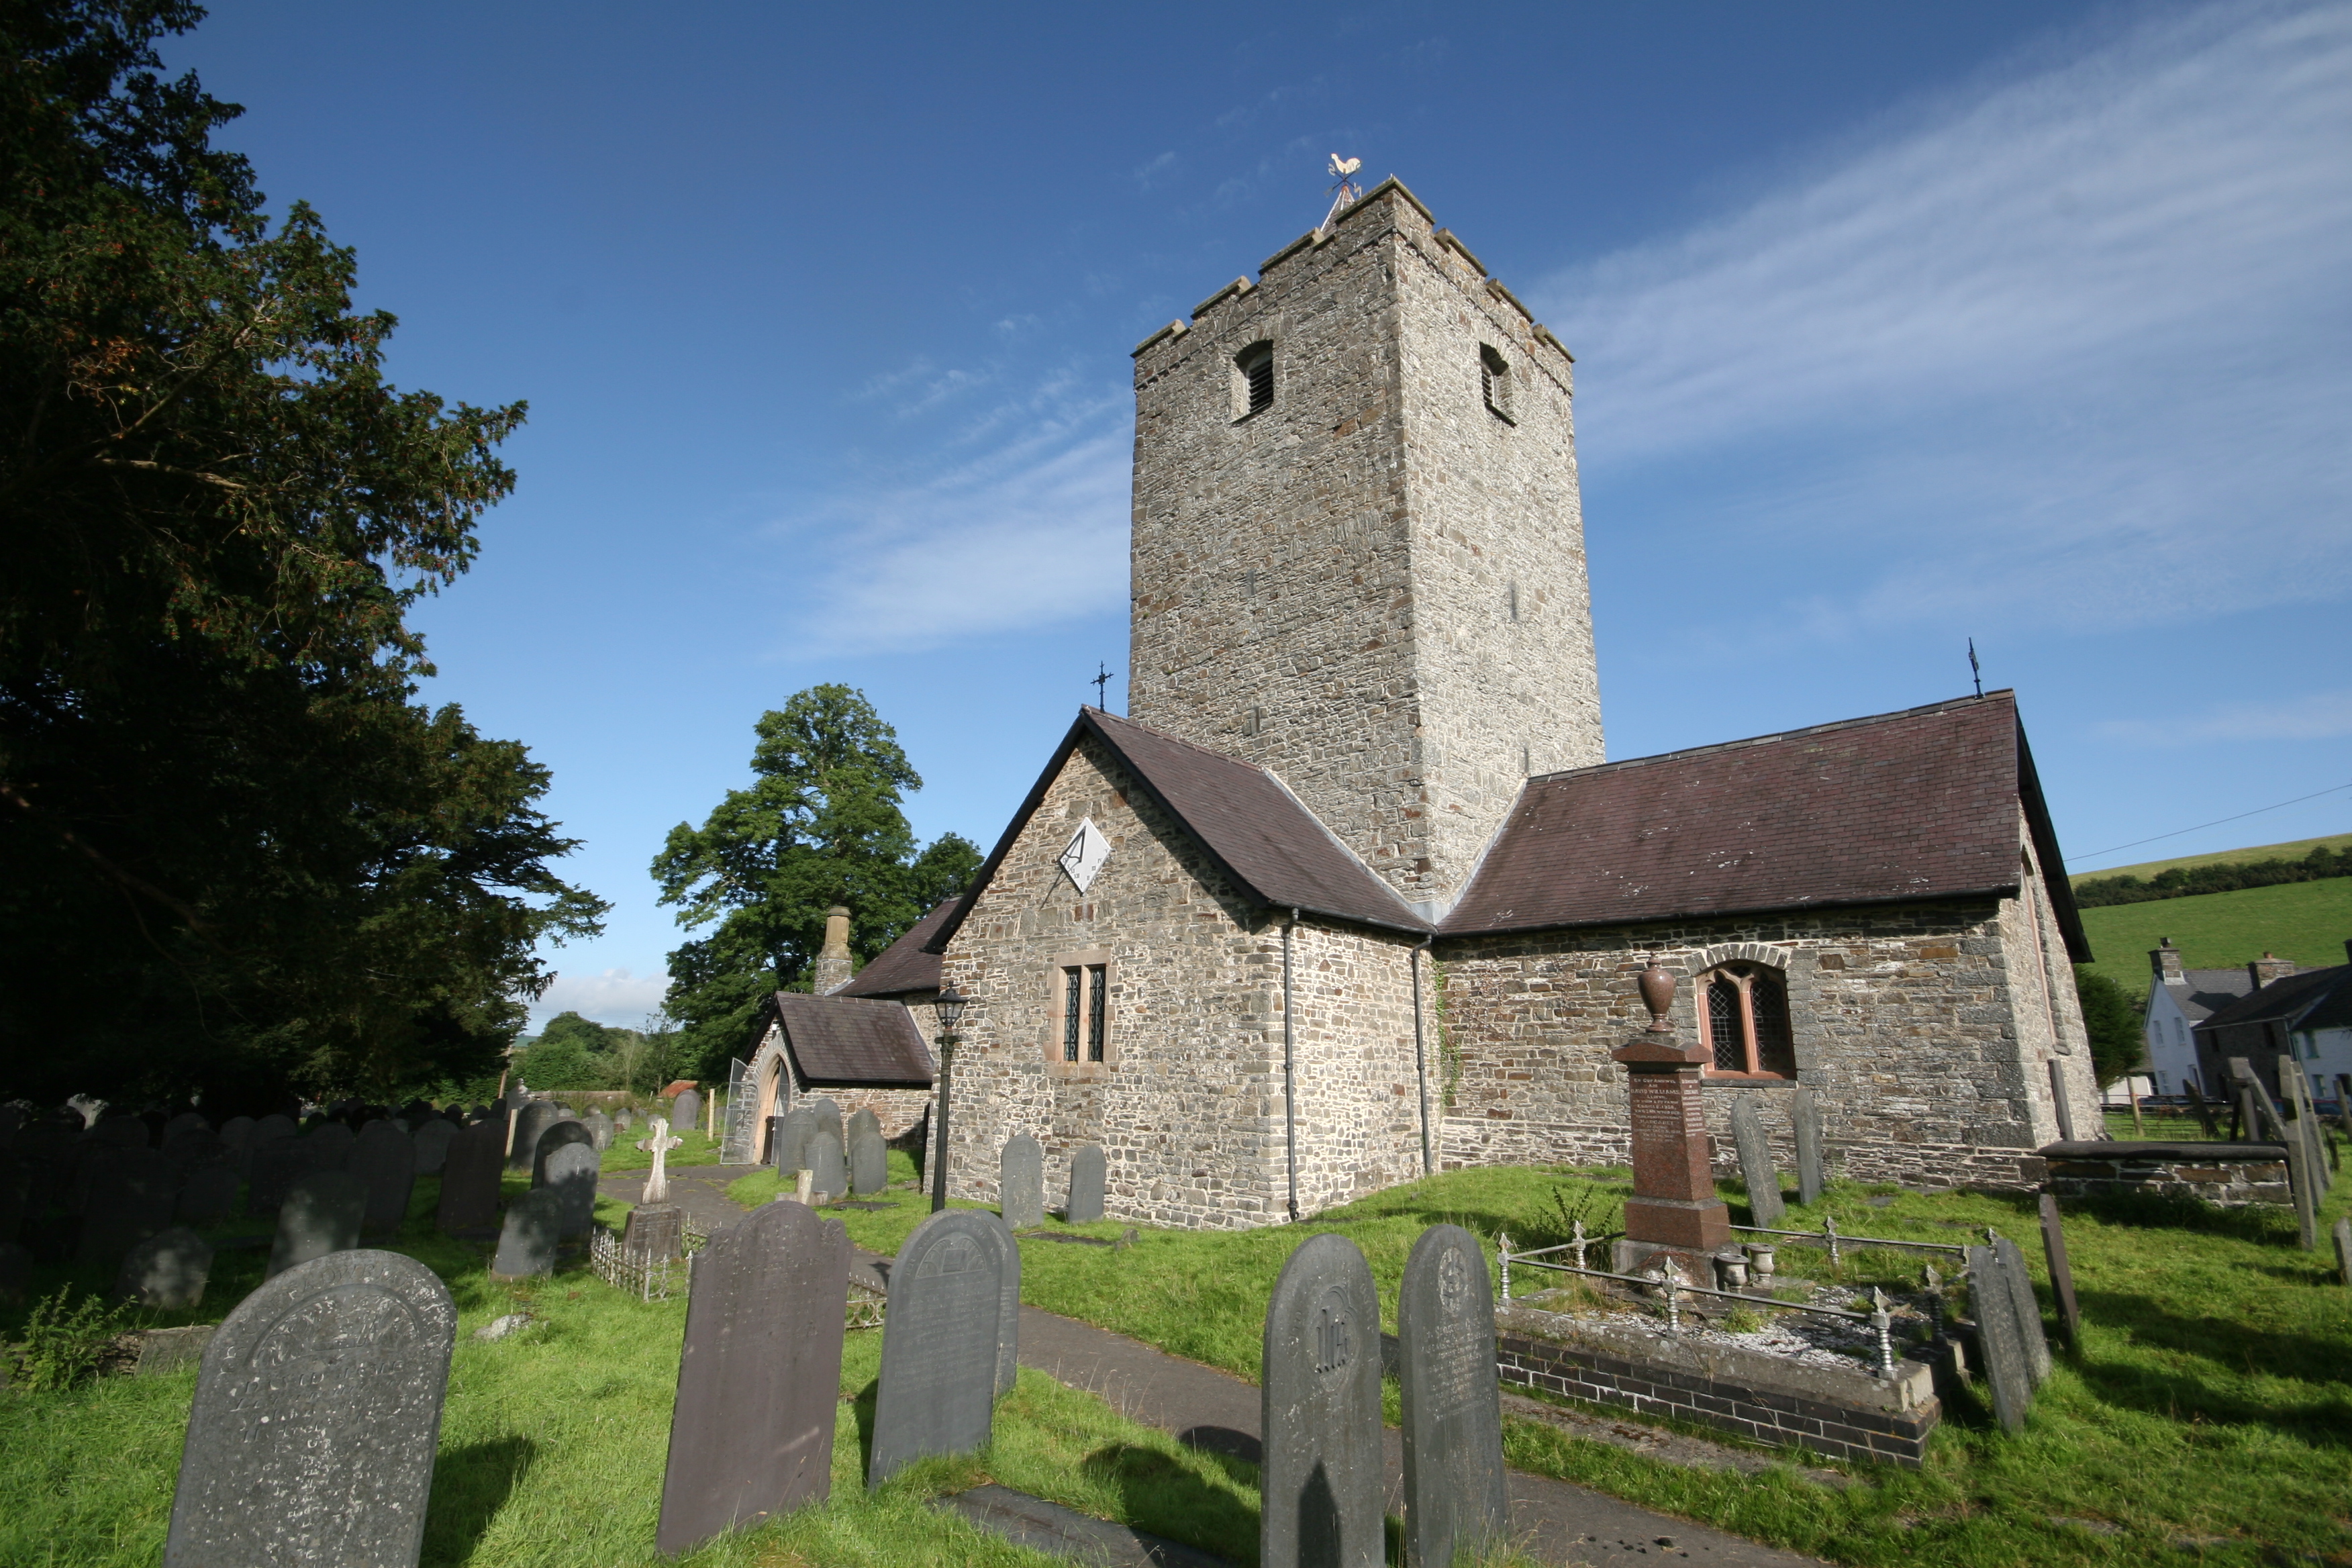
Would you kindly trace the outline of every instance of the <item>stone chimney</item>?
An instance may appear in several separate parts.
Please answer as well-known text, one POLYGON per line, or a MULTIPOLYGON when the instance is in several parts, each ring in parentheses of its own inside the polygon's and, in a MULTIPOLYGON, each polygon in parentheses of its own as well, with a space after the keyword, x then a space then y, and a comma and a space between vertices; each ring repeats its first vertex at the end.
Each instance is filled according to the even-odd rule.
POLYGON ((2297 966, 2291 961, 2279 959, 2266 951, 2260 959, 2249 963, 2248 969, 2257 990, 2275 981, 2296 973, 2297 966))
POLYGON ((845 907, 836 905, 827 910, 824 945, 813 969, 813 989, 817 995, 827 994, 845 984, 855 976, 855 967, 848 945, 850 912, 845 907))
POLYGON ((2154 973, 2161 983, 2170 985, 2183 985, 2187 984, 2180 953, 2167 936, 2160 938, 2159 947, 2149 952, 2154 973))

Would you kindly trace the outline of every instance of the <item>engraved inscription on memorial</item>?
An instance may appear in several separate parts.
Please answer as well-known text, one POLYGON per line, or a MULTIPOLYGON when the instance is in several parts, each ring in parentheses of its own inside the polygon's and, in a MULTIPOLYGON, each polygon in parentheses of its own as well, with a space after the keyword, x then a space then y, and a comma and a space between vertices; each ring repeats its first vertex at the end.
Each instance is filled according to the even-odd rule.
POLYGON ((1344 1290, 1335 1287, 1328 1292, 1317 1310, 1317 1373, 1327 1376, 1344 1370, 1351 1363, 1353 1352, 1348 1301, 1344 1290))

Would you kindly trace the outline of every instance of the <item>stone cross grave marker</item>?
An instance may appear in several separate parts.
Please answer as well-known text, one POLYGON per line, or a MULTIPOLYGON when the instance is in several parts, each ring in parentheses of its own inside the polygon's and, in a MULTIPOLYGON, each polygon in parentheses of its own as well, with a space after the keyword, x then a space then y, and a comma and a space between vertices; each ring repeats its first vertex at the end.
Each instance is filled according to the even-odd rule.
POLYGON ((583 1124, 574 1119, 563 1119, 546 1127, 540 1135, 530 1165, 533 1187, 545 1185, 545 1162, 556 1150, 570 1145, 583 1145, 593 1147, 593 1137, 583 1124))
POLYGON ((2038 1208, 2046 1261, 2062 1332, 2070 1349, 2080 1352, 2080 1317, 2056 1197, 2045 1192, 2040 1195, 2038 1208))
POLYGON ((400 1122, 382 1118, 368 1124, 353 1146, 348 1170, 362 1181, 368 1194, 362 1228, 367 1234, 388 1235, 397 1230, 405 1218, 416 1175, 416 1151, 411 1135, 400 1122))
POLYGON ((1003 1146, 1000 1158, 1000 1211, 1007 1228, 1016 1231, 1042 1226, 1045 1215, 1043 1149, 1036 1139, 1026 1131, 1014 1134, 1003 1146))
POLYGON ((818 1117, 804 1106, 794 1108, 777 1120, 772 1141, 775 1168, 782 1176, 789 1177, 795 1171, 809 1169, 808 1145, 820 1125, 818 1117))
POLYGON ((266 1278, 272 1279, 294 1268, 329 1255, 358 1247, 366 1205, 366 1190, 360 1178, 345 1171, 321 1171, 303 1175, 294 1183, 278 1212, 277 1231, 266 1278))
POLYGON ((1820 1107, 1815 1092, 1809 1087, 1796 1090, 1791 1111, 1801 1204, 1811 1205, 1818 1201, 1825 1186, 1820 1107))
POLYGON ((1099 1144, 1088 1143, 1074 1151, 1070 1160, 1068 1190, 1065 1211, 1066 1221, 1073 1225, 1100 1221, 1104 1216, 1106 1179, 1106 1153, 1099 1144))
POLYGON ((1264 1333, 1262 1371, 1261 1562, 1268 1565, 1329 1564, 1336 1568, 1380 1568, 1385 1558, 1379 1309, 1372 1276, 1354 1243, 1327 1232, 1308 1238, 1286 1260, 1269 1300, 1264 1333))
POLYGON ((669 1151, 680 1146, 682 1140, 670 1135, 667 1119, 657 1116, 649 1119, 647 1138, 638 1141, 636 1148, 652 1154, 652 1165, 640 1199, 641 1204, 648 1205, 667 1202, 669 1196, 667 1172, 667 1157, 669 1151))
POLYGON ((111 1270, 134 1246, 171 1226, 178 1192, 177 1174, 168 1158, 159 1151, 141 1146, 110 1150, 108 1160, 92 1184, 84 1213, 79 1254, 81 1262, 111 1270))
POLYGON ((674 1100, 672 1120, 675 1125, 683 1129, 691 1129, 696 1125, 701 1114, 702 1105, 701 1098, 696 1090, 690 1089, 681 1092, 674 1100))
POLYGON ((1003 1306, 1004 1258, 1010 1237, 1000 1241, 1001 1221, 983 1211, 950 1209, 930 1215, 909 1236, 891 1267, 868 1475, 868 1486, 877 1486, 908 1463, 927 1455, 971 1452, 990 1441, 1003 1306))
POLYGON ((354 1250, 336 1253, 278 1274, 245 1299, 212 1337, 204 1352, 163 1558, 164 1568, 212 1568, 226 1564, 417 1563, 457 1316, 447 1290, 426 1267, 397 1253, 354 1250))
POLYGON ((2000 1425, 2011 1434, 2021 1430, 2032 1399, 2033 1383, 2016 1312, 2016 1301, 1993 1247, 1973 1247, 1967 1249, 1970 1304, 1978 1330, 1978 1347, 2000 1425))
POLYGON ((116 1278, 115 1298, 134 1301, 144 1307, 165 1310, 188 1310, 201 1305, 214 1256, 214 1248, 191 1229, 177 1225, 142 1241, 126 1255, 116 1278))
POLYGON ((535 1187, 509 1206, 490 1269, 492 1277, 509 1280, 553 1272, 563 1216, 562 1194, 552 1186, 535 1187))
POLYGON ((796 1204, 770 1204, 714 1236, 693 1268, 656 1546, 665 1554, 678 1554, 731 1529, 751 1526, 828 1497, 841 1372, 850 1247, 844 1226, 796 1204))
POLYGON ((609 1149, 613 1141, 614 1127, 614 1121, 600 1110, 592 1110, 582 1121, 582 1124, 589 1132, 594 1147, 600 1153, 609 1149))
POLYGON ((2008 1237, 1998 1237, 1992 1247, 2000 1263, 2013 1302, 2020 1342, 2032 1384, 2037 1388, 2049 1376, 2053 1364, 2039 1306, 2022 1251, 2008 1237))
POLYGON ((861 1197, 884 1189, 887 1184, 887 1147, 881 1134, 877 1118, 870 1109, 862 1108, 851 1116, 847 1124, 847 1154, 850 1191, 861 1197))
POLYGON ((434 1117, 424 1121, 414 1135, 415 1168, 417 1175, 439 1175, 443 1172, 450 1145, 459 1130, 457 1126, 443 1118, 434 1117))
POLYGON ((596 1189, 602 1159, 592 1143, 577 1142, 557 1147, 544 1161, 544 1186, 558 1195, 558 1239, 567 1240, 586 1236, 593 1226, 596 1189))
POLYGON ((847 1179, 844 1152, 838 1137, 832 1127, 821 1124, 809 1141, 806 1158, 814 1189, 830 1199, 838 1199, 846 1195, 847 1179))
POLYGON ((1748 1197, 1752 1225, 1760 1227, 1778 1227, 1784 1216, 1784 1206, 1771 1150, 1753 1093, 1745 1091, 1735 1099, 1729 1118, 1738 1160, 1748 1197))
POLYGON ((1398 1321, 1407 1561, 1415 1563, 1453 1563, 1458 1551, 1480 1554, 1507 1540, 1507 1514, 1491 1286, 1478 1237, 1461 1226, 1439 1224, 1423 1231, 1409 1256, 1400 1289, 1398 1321))
POLYGON ((448 1141, 443 1167, 436 1223, 444 1234, 455 1237, 478 1236, 497 1226, 504 1152, 502 1126, 495 1119, 468 1126, 448 1141))
POLYGON ((177 1223, 200 1228, 221 1225, 232 1215, 242 1184, 234 1165, 225 1160, 196 1167, 182 1188, 175 1205, 174 1218, 177 1223))
POLYGON ((534 1161, 541 1135, 562 1119, 556 1107, 550 1102, 531 1100, 518 1111, 510 1111, 513 1131, 512 1142, 507 1152, 507 1167, 512 1171, 534 1170, 534 1161))

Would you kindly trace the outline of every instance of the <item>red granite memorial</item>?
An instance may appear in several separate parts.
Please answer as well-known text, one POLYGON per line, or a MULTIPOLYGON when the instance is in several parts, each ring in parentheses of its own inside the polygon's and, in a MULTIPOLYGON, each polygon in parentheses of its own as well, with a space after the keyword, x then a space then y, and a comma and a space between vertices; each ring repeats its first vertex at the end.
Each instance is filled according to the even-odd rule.
POLYGON ((1714 1194, 1709 1140, 1702 1102, 1701 1073, 1707 1058, 1703 1046, 1680 1044, 1668 1016, 1675 987, 1674 977, 1654 963, 1638 977, 1641 993, 1653 1018, 1650 1028, 1612 1057, 1628 1068, 1634 1194, 1625 1203, 1625 1236, 1613 1248, 1612 1269, 1628 1274, 1661 1264, 1660 1252, 1672 1255, 1687 1279, 1712 1281, 1710 1256, 1731 1241, 1727 1208, 1714 1194))

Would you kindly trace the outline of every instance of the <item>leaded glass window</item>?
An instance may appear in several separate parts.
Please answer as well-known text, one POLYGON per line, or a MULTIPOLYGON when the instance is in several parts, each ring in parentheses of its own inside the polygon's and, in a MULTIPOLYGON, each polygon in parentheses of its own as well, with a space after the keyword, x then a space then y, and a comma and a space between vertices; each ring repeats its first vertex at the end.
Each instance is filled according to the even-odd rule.
POLYGON ((1074 1064, 1080 1059, 1079 1048, 1086 973, 1084 968, 1072 967, 1064 969, 1065 1012, 1064 1024, 1064 1060, 1074 1064))
POLYGON ((1719 1071, 1744 1072, 1748 1070, 1745 1034, 1741 1022, 1741 1002, 1738 982, 1729 975, 1717 975, 1707 987, 1707 1015, 1714 1065, 1719 1071))
POLYGON ((1741 962, 1722 966, 1705 976, 1705 1004, 1700 1021, 1714 1073, 1790 1077, 1796 1075, 1792 1027, 1784 979, 1776 969, 1741 962))
POLYGON ((1107 965, 1092 965, 1087 970, 1090 999, 1087 1059, 1094 1062, 1105 1060, 1105 1046, 1107 965))

